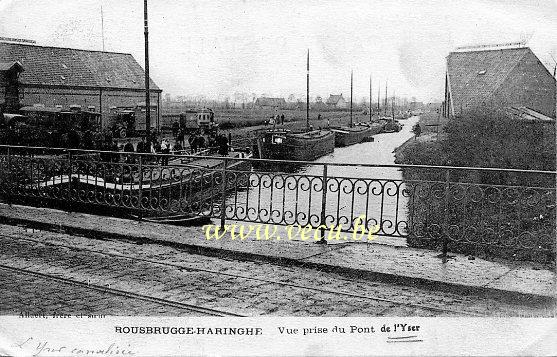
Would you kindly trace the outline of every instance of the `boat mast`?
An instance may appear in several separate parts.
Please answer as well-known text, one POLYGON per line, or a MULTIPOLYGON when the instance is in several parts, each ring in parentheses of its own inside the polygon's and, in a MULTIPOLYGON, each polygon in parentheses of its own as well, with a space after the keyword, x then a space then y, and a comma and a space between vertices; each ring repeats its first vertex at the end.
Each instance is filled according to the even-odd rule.
POLYGON ((378 84, 378 95, 377 99, 378 97, 377 103, 378 117, 380 117, 380 93, 381 89, 380 82, 378 84))
POLYGON ((310 126, 309 125, 309 104, 310 106, 309 99, 309 48, 307 51, 307 74, 306 93, 306 131, 309 131, 310 126))
POLYGON ((370 81, 369 94, 370 98, 369 109, 369 115, 370 123, 372 120, 372 77, 370 74, 370 81))
POLYGON ((144 26, 145 48, 145 94, 146 116, 145 120, 146 124, 146 134, 149 139, 150 136, 151 121, 150 114, 150 91, 149 68, 149 52, 148 29, 148 12, 147 0, 144 0, 144 26))
POLYGON ((388 100, 387 93, 388 81, 387 79, 385 86, 385 104, 384 113, 386 117, 388 106, 388 100))
POLYGON ((350 98, 350 127, 353 127, 353 71, 351 71, 351 79, 350 98))

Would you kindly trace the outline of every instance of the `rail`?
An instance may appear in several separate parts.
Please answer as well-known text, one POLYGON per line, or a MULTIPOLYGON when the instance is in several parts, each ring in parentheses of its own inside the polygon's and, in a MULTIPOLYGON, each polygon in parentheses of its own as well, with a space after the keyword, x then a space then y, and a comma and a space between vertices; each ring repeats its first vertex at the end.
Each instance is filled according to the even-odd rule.
POLYGON ((315 239, 337 239, 336 232, 366 232, 373 235, 405 238, 410 245, 442 250, 444 257, 450 251, 489 254, 520 259, 541 260, 555 260, 555 172, 511 169, 409 165, 353 164, 255 159, 233 156, 145 154, 35 147, 0 146, 0 196, 9 202, 24 201, 32 204, 65 205, 75 210, 81 207, 103 207, 112 212, 133 212, 138 216, 191 215, 219 219, 222 226, 231 221, 278 225, 308 226, 320 233, 315 239))

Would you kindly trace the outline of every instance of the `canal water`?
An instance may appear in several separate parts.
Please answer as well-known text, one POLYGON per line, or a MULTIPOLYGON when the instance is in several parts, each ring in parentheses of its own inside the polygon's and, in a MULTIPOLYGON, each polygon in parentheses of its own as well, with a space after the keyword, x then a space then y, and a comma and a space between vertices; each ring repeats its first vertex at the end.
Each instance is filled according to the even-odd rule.
MULTIPOLYGON (((407 223, 407 197, 404 193, 405 186, 402 182, 402 173, 396 168, 351 166, 328 166, 326 196, 324 204, 322 185, 323 165, 309 165, 291 173, 250 173, 248 189, 236 192, 227 199, 227 216, 233 220, 274 224, 311 225, 315 227, 321 223, 322 206, 325 206, 325 221, 328 228, 342 226, 343 230, 351 231, 354 227, 354 220, 358 217, 366 217, 362 221, 368 229, 379 225, 381 235, 400 237, 406 233, 407 223)), ((335 148, 334 152, 315 161, 317 163, 337 163, 391 165, 395 163, 394 150, 413 136, 411 128, 418 120, 418 116, 401 121, 403 125, 401 132, 377 134, 374 142, 362 143, 342 148, 335 148)), ((405 239, 398 239, 398 244, 405 244, 405 239)))

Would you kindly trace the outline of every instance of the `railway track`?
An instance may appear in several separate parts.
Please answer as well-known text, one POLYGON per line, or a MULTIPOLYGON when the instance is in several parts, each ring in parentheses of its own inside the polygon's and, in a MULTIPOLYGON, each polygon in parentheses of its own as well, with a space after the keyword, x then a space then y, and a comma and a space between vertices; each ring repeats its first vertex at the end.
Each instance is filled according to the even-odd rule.
POLYGON ((150 302, 165 306, 169 306, 175 308, 184 309, 193 312, 210 316, 229 317, 245 317, 245 315, 238 314, 215 309, 207 308, 194 305, 169 300, 136 293, 108 287, 87 282, 83 282, 49 274, 14 267, 3 264, 0 264, 0 269, 20 274, 23 274, 40 278, 47 280, 54 281, 87 289, 123 297, 150 302))
MULTIPOLYGON (((5 238, 16 241, 22 241, 55 247, 61 249, 69 249, 75 251, 88 253, 113 258, 145 263, 153 265, 175 269, 182 271, 202 272, 219 276, 255 281, 268 284, 273 284, 313 292, 317 294, 330 294, 342 297, 346 297, 379 302, 415 308, 441 313, 454 315, 479 316, 484 316, 486 315, 472 312, 452 309, 433 305, 407 302, 400 299, 391 299, 358 294, 303 285, 263 278, 223 272, 210 269, 188 266, 138 257, 131 257, 121 253, 107 252, 84 248, 78 248, 66 244, 47 242, 30 238, 14 237, 2 234, 0 234, 0 238, 5 238)), ((165 305, 177 307, 215 316, 243 316, 238 314, 213 309, 209 309, 197 306, 135 293, 111 288, 104 286, 90 284, 43 273, 34 272, 23 269, 7 266, 2 264, 0 267, 19 271, 23 273, 32 274, 49 279, 57 280, 65 283, 78 285, 105 292, 159 303, 165 305)))

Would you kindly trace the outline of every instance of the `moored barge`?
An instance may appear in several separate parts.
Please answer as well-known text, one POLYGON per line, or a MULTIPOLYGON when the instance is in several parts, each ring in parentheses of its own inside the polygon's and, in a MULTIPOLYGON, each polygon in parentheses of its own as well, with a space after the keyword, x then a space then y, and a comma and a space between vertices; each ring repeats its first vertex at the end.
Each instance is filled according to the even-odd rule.
POLYGON ((257 148, 260 158, 282 160, 311 161, 328 154, 334 151, 335 143, 335 135, 330 130, 316 130, 298 133, 285 130, 269 130, 262 133, 257 139, 257 148))

